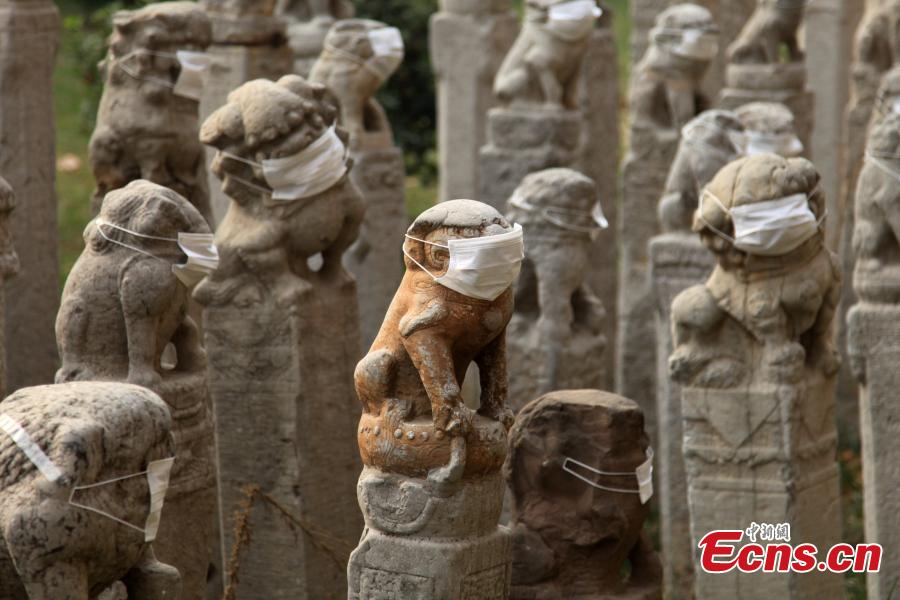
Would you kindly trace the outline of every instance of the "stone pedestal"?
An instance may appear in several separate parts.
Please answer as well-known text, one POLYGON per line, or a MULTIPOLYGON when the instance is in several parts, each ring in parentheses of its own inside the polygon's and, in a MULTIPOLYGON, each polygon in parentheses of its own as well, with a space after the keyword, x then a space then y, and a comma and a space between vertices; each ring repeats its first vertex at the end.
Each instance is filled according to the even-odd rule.
POLYGON ((900 512, 900 471, 897 459, 900 454, 900 405, 897 401, 897 391, 900 381, 897 366, 900 355, 900 309, 897 305, 876 304, 863 302, 853 307, 848 313, 848 345, 850 356, 863 377, 860 388, 860 413, 863 466, 865 531, 867 543, 877 543, 883 547, 881 571, 866 574, 869 598, 883 600, 891 598, 900 587, 900 527, 897 516, 900 512))
MULTIPOLYGON (((212 12, 213 30, 213 43, 207 51, 213 60, 207 77, 204 81, 203 95, 200 102, 200 123, 204 122, 212 113, 225 104, 228 94, 246 82, 262 78, 274 80, 292 72, 293 59, 290 47, 286 43, 285 25, 279 20, 270 16, 232 17, 212 12)), ((206 148, 210 204, 216 228, 222 220, 229 206, 229 199, 221 190, 220 181, 208 170, 215 154, 214 150, 206 148)))
POLYGON ((728 390, 686 387, 682 389, 683 448, 688 484, 692 538, 695 556, 695 598, 838 598, 842 596, 842 576, 834 573, 743 574, 736 570, 723 574, 707 574, 699 567, 697 544, 706 533, 719 529, 744 530, 753 522, 770 524, 789 523, 792 543, 813 543, 822 551, 841 541, 839 473, 835 457, 837 438, 834 420, 834 382, 809 373, 801 383, 765 386, 728 390))
POLYGON ((354 401, 352 367, 359 352, 355 285, 326 285, 317 282, 292 305, 279 306, 272 295, 247 303, 239 297, 224 305, 208 307, 203 311, 220 470, 219 503, 222 518, 223 562, 227 565, 234 548, 234 515, 245 498, 242 487, 254 484, 293 515, 311 526, 309 531, 295 530, 282 514, 269 505, 255 505, 249 519, 250 544, 242 548, 236 597, 249 600, 342 597, 346 589, 344 567, 322 548, 322 533, 338 540, 325 540, 326 547, 340 543, 351 549, 362 528, 352 493, 360 464, 351 440, 358 412, 354 401))
POLYGON ((438 147, 441 201, 459 198, 477 198, 480 190, 479 179, 480 175, 479 152, 486 140, 488 110, 496 104, 492 89, 495 76, 507 52, 514 42, 519 29, 519 22, 512 10, 511 0, 440 0, 440 11, 432 16, 430 27, 430 54, 437 84, 438 147))
POLYGON ((552 167, 575 167, 579 159, 578 154, 583 123, 577 110, 495 108, 488 112, 488 144, 481 149, 480 157, 481 171, 481 189, 479 197, 482 201, 502 211, 512 193, 526 175, 552 167))
POLYGON ((364 134, 360 135, 350 152, 355 164, 350 175, 366 202, 366 215, 358 239, 344 255, 344 264, 357 281, 362 352, 367 351, 377 334, 391 301, 403 275, 403 253, 396 240, 403 238, 407 225, 405 198, 405 168, 402 150, 394 146, 390 134, 364 134))
POLYGON ((55 136, 53 114, 52 74, 59 34, 59 14, 52 0, 1 0, 0 5, 0 163, 0 171, 17 193, 18 207, 9 220, 9 229, 20 258, 22 275, 6 283, 5 339, 7 354, 8 390, 51 382, 58 362, 54 330, 55 315, 58 309, 57 204, 55 189, 55 136))
POLYGON ((172 471, 159 533, 154 545, 155 552, 160 561, 177 567, 182 579, 182 593, 185 598, 201 598, 205 596, 210 561, 218 559, 212 555, 214 527, 217 510, 213 425, 205 372, 197 373, 174 373, 163 378, 162 384, 154 389, 168 405, 172 419, 172 431, 175 442, 176 458, 172 471))
MULTIPOLYGON (((611 225, 617 222, 617 196, 620 130, 619 123, 619 73, 616 41, 610 18, 603 20, 590 36, 583 58, 577 99, 580 112, 585 118, 582 134, 582 145, 578 170, 594 180, 606 219, 611 225)), ((615 348, 616 339, 616 321, 618 246, 618 230, 613 226, 600 233, 594 245, 592 266, 587 282, 600 299, 608 315, 603 330, 609 349, 615 348)), ((614 388, 613 381, 615 352, 606 351, 603 365, 604 375, 599 388, 610 390, 614 388)))
POLYGON ((673 350, 671 330, 671 308, 673 299, 684 290, 707 279, 715 264, 714 258, 692 232, 662 234, 652 239, 649 248, 651 261, 650 274, 655 304, 656 319, 657 377, 656 407, 658 423, 656 461, 656 495, 659 508, 661 553, 663 560, 663 583, 667 598, 689 598, 692 594, 693 570, 687 486, 682 449, 682 427, 681 388, 669 377, 668 358, 673 350))
POLYGON ((811 147, 815 110, 815 97, 806 87, 806 66, 802 63, 789 63, 774 65, 733 64, 728 66, 726 74, 726 86, 722 91, 719 98, 719 106, 730 111, 750 102, 778 102, 788 107, 794 115, 796 133, 807 149, 811 147))
MULTIPOLYGON (((348 572, 349 600, 364 600, 374 598, 414 598, 424 600, 464 600, 474 598, 488 600, 504 600, 509 597, 511 541, 507 528, 498 525, 505 486, 501 474, 495 469, 488 473, 468 473, 461 481, 441 485, 431 478, 420 478, 387 473, 367 466, 361 474, 358 485, 359 504, 365 516, 366 528, 358 547, 351 556, 348 572)), ((506 435, 502 425, 494 421, 478 419, 472 439, 481 451, 495 452, 497 456, 505 456, 506 435)), ((412 434, 418 445, 447 449, 449 443, 436 441, 430 420, 404 424, 402 435, 412 434)), ((364 417, 360 424, 360 444, 362 453, 381 436, 392 436, 396 434, 380 427, 377 419, 364 417)))

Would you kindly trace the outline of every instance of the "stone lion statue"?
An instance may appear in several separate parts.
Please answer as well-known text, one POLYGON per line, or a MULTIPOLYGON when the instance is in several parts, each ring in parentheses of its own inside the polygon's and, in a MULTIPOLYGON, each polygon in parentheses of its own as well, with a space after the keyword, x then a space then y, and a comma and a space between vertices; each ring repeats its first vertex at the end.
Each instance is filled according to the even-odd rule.
POLYGON ((87 226, 84 233, 86 247, 69 274, 57 319, 56 333, 62 364, 56 375, 57 383, 102 379, 119 380, 154 388, 161 383, 161 359, 167 344, 173 343, 177 356, 177 369, 181 371, 201 371, 205 369, 205 358, 201 349, 196 325, 187 313, 189 291, 174 274, 172 267, 185 258, 176 241, 179 233, 209 233, 210 229, 202 216, 186 199, 170 189, 140 179, 108 194, 103 203, 98 217, 87 226))
POLYGON ((576 109, 575 96, 580 68, 588 40, 601 9, 594 4, 591 11, 576 19, 554 19, 555 6, 568 2, 565 0, 527 0, 525 8, 526 13, 522 30, 503 62, 495 78, 494 92, 503 104, 521 103, 542 105, 552 108, 576 109))
POLYGON ((717 264, 707 283, 686 289, 671 304, 675 350, 668 363, 674 381, 695 387, 732 388, 756 382, 793 383, 803 377, 804 369, 813 369, 829 377, 838 369, 838 359, 831 337, 832 320, 840 297, 841 277, 836 256, 824 246, 822 227, 825 215, 825 197, 818 187, 820 178, 813 164, 804 159, 761 154, 732 162, 722 169, 705 189, 692 227, 707 248, 716 256, 717 264), (781 218, 758 216, 765 225, 751 232, 736 231, 734 215, 752 213, 754 204, 781 201, 781 218))
POLYGON ((201 141, 219 150, 210 169, 222 182, 222 189, 232 200, 227 213, 215 234, 220 260, 218 271, 196 286, 195 297, 202 305, 224 304, 240 293, 242 301, 255 302, 271 290, 280 302, 292 305, 297 295, 309 290, 312 277, 337 284, 352 282, 342 264, 342 255, 357 237, 366 207, 360 194, 348 177, 353 162, 344 154, 335 165, 315 170, 315 181, 298 179, 287 169, 280 169, 279 184, 285 196, 278 199, 265 174, 263 162, 284 159, 300 160, 307 168, 311 164, 300 155, 315 142, 328 141, 325 136, 337 135, 344 150, 348 141, 347 133, 337 126, 338 103, 323 85, 308 82, 295 74, 276 81, 252 80, 230 93, 227 104, 212 114, 202 126, 201 141), (317 254, 322 256, 322 267, 315 271, 306 261, 317 254), (326 185, 325 189, 312 188, 317 184, 326 185))
POLYGON ((107 57, 99 64, 105 83, 97 118, 97 125, 90 142, 90 156, 96 183, 91 209, 96 215, 106 194, 135 180, 145 179, 170 188, 184 196, 207 218, 211 217, 208 194, 204 150, 198 139, 198 100, 177 94, 175 86, 182 68, 176 56, 177 51, 203 52, 211 43, 212 25, 204 10, 193 2, 167 2, 147 6, 139 10, 116 12, 107 57))
POLYGON ((174 455, 169 410, 163 401, 150 390, 127 384, 82 382, 21 389, 0 403, 0 461, 0 596, 5 600, 93 600, 111 585, 124 583, 129 600, 177 599, 180 593, 179 571, 156 560, 145 530, 151 509, 146 471, 150 462, 168 459, 174 455), (19 429, 49 460, 38 468, 9 434, 10 427, 19 429), (103 485, 90 489, 74 489, 132 475, 115 485, 103 485), (130 528, 106 515, 112 515, 136 526, 130 528))
POLYGON ((789 62, 802 62, 804 55, 799 46, 797 33, 804 16, 805 0, 757 0, 757 7, 743 28, 738 38, 728 49, 729 60, 730 64, 777 64, 782 62, 781 52, 782 46, 787 48, 789 62))

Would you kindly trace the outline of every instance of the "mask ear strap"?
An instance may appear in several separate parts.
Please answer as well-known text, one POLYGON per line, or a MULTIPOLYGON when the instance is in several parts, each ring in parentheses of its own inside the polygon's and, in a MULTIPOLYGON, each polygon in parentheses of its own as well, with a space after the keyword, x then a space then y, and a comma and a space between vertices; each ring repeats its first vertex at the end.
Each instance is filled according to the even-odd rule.
POLYGON ((99 222, 95 222, 95 226, 102 237, 107 241, 111 243, 128 249, 163 262, 170 265, 169 261, 168 261, 147 251, 132 245, 108 237, 103 231, 102 226, 107 223, 101 221, 99 222))
MULTIPOLYGON (((421 269, 432 277, 432 279, 437 280, 437 278, 427 269, 407 252, 405 248, 403 248, 403 254, 408 258, 421 269)), ((409 238, 418 241, 422 241, 411 237, 409 238)))
POLYGON ((129 76, 136 80, 150 82, 170 88, 175 88, 175 83, 155 77, 143 77, 138 74, 126 66, 127 61, 134 57, 143 54, 168 58, 175 58, 177 61, 177 56, 173 54, 155 52, 147 50, 135 50, 125 55, 117 61, 116 66, 129 76))
POLYGON ((432 242, 422 239, 411 236, 406 233, 405 237, 412 240, 420 242, 426 244, 442 248, 449 250, 449 246, 432 242))
POLYGON ((704 198, 708 195, 712 197, 726 215, 730 215, 730 211, 728 210, 717 196, 707 189, 704 189, 700 198, 699 217, 702 222, 715 233, 727 241, 733 244, 735 243, 735 239, 717 228, 704 218, 703 213, 703 206, 704 198))
POLYGON ((254 161, 249 160, 229 152, 225 151, 219 151, 222 155, 233 160, 246 164, 253 167, 262 168, 262 164, 254 161))

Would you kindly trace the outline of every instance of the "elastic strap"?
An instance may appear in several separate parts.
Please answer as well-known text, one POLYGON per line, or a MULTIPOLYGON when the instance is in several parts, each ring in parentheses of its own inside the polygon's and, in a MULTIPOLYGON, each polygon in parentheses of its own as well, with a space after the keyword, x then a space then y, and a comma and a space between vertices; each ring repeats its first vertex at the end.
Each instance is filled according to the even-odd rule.
POLYGON ((166 260, 147 251, 132 245, 108 237, 103 231, 102 226, 109 224, 102 221, 95 221, 95 225, 97 230, 104 239, 109 242, 126 248, 136 252, 169 264, 169 261, 166 260))
POLYGON ((730 210, 726 208, 719 198, 713 193, 707 189, 705 189, 701 195, 701 202, 700 209, 698 213, 700 220, 708 227, 719 236, 733 244, 735 243, 735 239, 717 228, 704 218, 703 213, 703 199, 708 195, 712 197, 726 215, 730 215, 730 210))
POLYGON ((173 82, 153 77, 144 77, 131 70, 125 63, 132 58, 142 54, 167 58, 173 58, 177 61, 177 55, 169 53, 162 53, 141 49, 130 52, 116 62, 116 66, 132 78, 137 80, 150 82, 170 88, 174 89, 175 85, 173 82))

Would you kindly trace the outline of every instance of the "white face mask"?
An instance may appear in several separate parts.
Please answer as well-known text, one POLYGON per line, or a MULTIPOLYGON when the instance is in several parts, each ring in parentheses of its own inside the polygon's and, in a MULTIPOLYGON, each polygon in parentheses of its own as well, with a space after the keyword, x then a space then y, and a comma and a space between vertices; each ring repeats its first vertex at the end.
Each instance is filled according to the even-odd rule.
POLYGON ((760 131, 746 130, 745 135, 747 141, 746 150, 746 155, 751 156, 762 154, 775 154, 785 157, 795 157, 800 155, 804 149, 804 145, 796 135, 790 133, 780 134, 772 134, 760 131))
POLYGON ((73 487, 68 502, 73 506, 99 514, 128 527, 144 533, 146 542, 151 542, 155 540, 158 530, 166 493, 168 489, 171 472, 175 457, 156 461, 150 462, 146 471, 141 472, 88 485, 73 487), (100 509, 76 502, 74 498, 77 492, 112 484, 125 480, 146 475, 150 494, 150 508, 143 527, 137 526, 100 509))
POLYGON ((212 62, 212 58, 207 53, 188 51, 179 51, 173 53, 156 52, 144 49, 138 49, 121 58, 116 64, 122 71, 134 79, 151 82, 173 89, 173 93, 179 96, 194 100, 199 101, 202 94, 204 83, 204 77, 212 62), (159 78, 142 76, 129 68, 128 61, 140 55, 148 55, 177 60, 181 67, 178 78, 175 83, 159 78))
POLYGON ((809 207, 809 199, 814 193, 809 195, 801 193, 774 200, 738 206, 730 209, 726 208, 719 198, 707 189, 701 194, 699 214, 701 219, 718 236, 732 243, 737 248, 752 255, 765 256, 780 256, 793 251, 815 235, 825 217, 818 221, 809 207), (711 197, 726 214, 730 215, 734 226, 735 236, 732 238, 703 219, 704 198, 711 197))
POLYGON ((483 237, 448 240, 448 245, 438 244, 406 235, 410 239, 449 250, 449 264, 445 274, 441 276, 434 275, 414 259, 404 250, 404 254, 439 284, 466 296, 484 300, 493 301, 508 289, 518 277, 524 257, 524 240, 522 227, 516 224, 511 232, 483 237))
POLYGON ((562 467, 564 471, 593 487, 601 490, 618 493, 639 494, 641 503, 646 504, 653 495, 653 485, 652 480, 654 451, 648 447, 646 454, 647 459, 632 472, 610 472, 602 471, 569 457, 565 457, 562 467), (573 469, 572 464, 594 474, 609 477, 634 477, 637 482, 637 489, 610 487, 599 484, 573 469))
POLYGON ((530 203, 516 192, 508 203, 514 207, 528 212, 537 213, 544 220, 560 228, 579 233, 588 234, 594 241, 601 231, 608 228, 608 223, 599 200, 594 206, 590 213, 578 210, 555 207, 540 208, 530 203))
POLYGON ((548 11, 548 17, 547 28, 554 33, 567 40, 579 40, 585 37, 593 30, 596 20, 602 15, 602 11, 597 5, 595 0, 573 0, 551 6, 548 11))
POLYGON ((187 287, 192 288, 206 276, 214 272, 218 268, 219 257, 213 234, 201 234, 179 233, 178 238, 178 245, 188 258, 187 263, 173 265, 173 272, 187 287))
POLYGON ((402 62, 404 55, 404 43, 400 31, 395 27, 385 27, 369 31, 368 36, 374 55, 366 63, 366 67, 379 77, 381 81, 387 80, 396 70, 402 62))
POLYGON ((719 46, 717 34, 704 29, 692 28, 691 29, 677 30, 673 29, 667 30, 663 30, 664 33, 672 33, 680 35, 680 41, 669 46, 669 50, 676 55, 695 60, 710 61, 718 55, 719 46))
POLYGON ((262 169, 265 179, 272 191, 266 189, 251 182, 229 174, 230 178, 271 196, 273 201, 288 202, 315 196, 330 189, 347 173, 347 150, 336 131, 336 126, 332 125, 315 141, 302 151, 294 155, 282 158, 263 160, 261 164, 224 151, 222 155, 237 161, 262 169))
POLYGON ((143 234, 113 224, 99 218, 94 220, 94 224, 101 236, 107 241, 133 251, 166 263, 171 265, 171 262, 153 253, 138 247, 107 236, 103 229, 108 227, 138 238, 177 243, 188 258, 187 264, 172 264, 172 271, 180 281, 188 287, 193 287, 205 276, 214 271, 218 265, 218 252, 214 244, 212 234, 199 234, 179 233, 177 239, 143 234))

